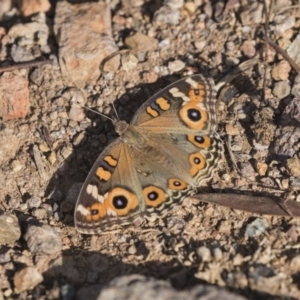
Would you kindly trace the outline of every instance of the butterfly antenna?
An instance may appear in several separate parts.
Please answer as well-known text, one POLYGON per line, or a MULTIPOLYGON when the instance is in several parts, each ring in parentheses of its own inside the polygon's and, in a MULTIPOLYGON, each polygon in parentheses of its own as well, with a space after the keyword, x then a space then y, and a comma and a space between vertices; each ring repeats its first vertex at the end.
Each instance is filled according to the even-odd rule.
MULTIPOLYGON (((120 121, 120 119, 116 109, 114 103, 111 103, 113 107, 114 111, 118 121, 120 121)), ((109 89, 109 88, 106 81, 106 77, 104 75, 104 84, 107 89, 109 89)))
POLYGON ((101 116, 106 118, 112 121, 113 122, 115 121, 111 118, 107 116, 106 115, 92 109, 91 109, 84 105, 81 106, 84 107, 84 108, 93 112, 100 115, 101 116))
POLYGON ((113 102, 112 105, 116 116, 118 120, 119 122, 120 120, 120 119, 115 106, 113 102))

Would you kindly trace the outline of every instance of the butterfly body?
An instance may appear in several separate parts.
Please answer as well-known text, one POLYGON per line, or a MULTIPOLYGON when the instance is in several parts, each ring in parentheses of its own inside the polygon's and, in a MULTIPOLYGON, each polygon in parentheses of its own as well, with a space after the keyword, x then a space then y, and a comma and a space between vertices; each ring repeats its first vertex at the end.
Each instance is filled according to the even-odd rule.
POLYGON ((216 124, 215 103, 215 94, 212 80, 201 75, 194 75, 176 82, 167 87, 146 101, 137 112, 129 124, 124 121, 114 121, 114 128, 120 137, 110 144, 101 154, 94 165, 84 184, 78 199, 75 214, 75 224, 78 230, 83 233, 99 233, 106 227, 131 223, 140 224, 145 216, 158 215, 163 215, 168 212, 169 207, 176 204, 196 192, 196 188, 204 181, 209 179, 221 158, 223 150, 222 142, 214 129, 216 124))

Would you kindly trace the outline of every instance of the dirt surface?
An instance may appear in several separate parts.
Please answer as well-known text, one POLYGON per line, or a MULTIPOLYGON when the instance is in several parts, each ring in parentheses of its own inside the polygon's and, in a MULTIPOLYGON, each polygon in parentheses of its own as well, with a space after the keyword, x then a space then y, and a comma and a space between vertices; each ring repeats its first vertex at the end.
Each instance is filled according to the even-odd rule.
MULTIPOLYGON (((219 133, 227 146, 224 160, 216 172, 214 178, 198 191, 221 193, 231 192, 270 196, 299 201, 300 173, 300 107, 299 78, 285 58, 269 46, 265 60, 265 32, 299 64, 297 41, 300 25, 300 8, 295 1, 273 1, 273 8, 266 15, 261 2, 245 3, 241 1, 196 1, 111 1, 99 35, 107 34, 110 38, 104 42, 93 37, 95 48, 108 49, 113 42, 115 49, 132 49, 117 58, 101 73, 100 62, 92 71, 94 77, 90 77, 85 62, 94 49, 90 44, 86 54, 80 38, 89 34, 89 26, 82 26, 82 31, 62 41, 60 35, 66 22, 79 20, 79 15, 65 19, 63 9, 57 9, 57 2, 51 2, 51 11, 28 17, 21 17, 17 8, 8 9, 1 22, 1 66, 49 57, 54 60, 53 64, 1 73, 9 82, 21 76, 24 101, 29 90, 29 106, 0 102, 2 121, 0 125, 0 210, 2 219, 0 255, 0 299, 96 299, 102 288, 121 275, 138 274, 170 282, 175 289, 189 290, 200 284, 222 287, 248 299, 300 299, 300 287, 299 218, 262 216, 204 203, 191 199, 172 209, 166 218, 145 222, 141 228, 131 227, 91 236, 78 234, 73 223, 74 206, 81 186, 98 155, 116 136, 110 121, 78 105, 79 103, 114 117, 110 103, 114 103, 120 118, 129 121, 139 106, 157 91, 180 78, 195 73, 210 75, 218 85, 219 105, 219 133), (22 109, 25 117, 17 119, 6 111, 7 107, 12 110, 22 109), (75 63, 78 44, 83 58, 75 63), (132 41, 124 41, 137 33, 142 34, 132 41), (63 46, 73 53, 66 58, 63 46), (246 61, 251 67, 243 68, 246 61), (224 77, 236 74, 233 78, 224 77)), ((8 83, 6 88, 1 88, 2 96, 11 93, 11 97, 0 97, 6 101, 13 101, 15 92, 20 99, 20 89, 11 89, 8 83)), ((97 4, 85 2, 86 7, 97 4)))

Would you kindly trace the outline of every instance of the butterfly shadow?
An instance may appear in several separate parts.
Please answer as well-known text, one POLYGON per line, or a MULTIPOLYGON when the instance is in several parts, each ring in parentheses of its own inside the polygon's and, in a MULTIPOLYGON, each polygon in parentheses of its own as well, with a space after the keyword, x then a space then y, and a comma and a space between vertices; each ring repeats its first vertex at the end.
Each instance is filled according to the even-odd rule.
MULTIPOLYGON (((87 299, 96 300, 101 293, 108 285, 115 291, 130 288, 130 285, 120 287, 120 284, 116 284, 116 280, 122 276, 126 276, 128 281, 134 282, 139 279, 139 275, 145 276, 149 280, 153 278, 166 281, 176 290, 190 290, 195 287, 201 286, 213 286, 206 281, 196 278, 197 270, 196 264, 189 266, 184 266, 180 261, 175 258, 167 262, 162 262, 159 260, 154 260, 140 264, 123 262, 119 257, 102 254, 97 251, 89 251, 74 247, 72 249, 64 251, 61 258, 52 261, 52 267, 43 274, 44 278, 44 285, 50 290, 59 281, 67 285, 70 294, 76 294, 76 299, 87 299), (110 285, 111 280, 115 281, 110 285)), ((246 288, 241 288, 227 287, 227 291, 233 292, 239 295, 243 295, 249 299, 275 299, 271 294, 264 293, 246 288)), ((253 274, 249 270, 249 266, 246 262, 240 265, 240 269, 249 276, 271 276, 265 266, 257 264, 251 266, 253 274), (254 274, 255 271, 262 274, 254 274)), ((236 250, 244 255, 256 252, 251 240, 248 246, 242 245, 236 250)), ((216 246, 216 241, 192 241, 201 245, 211 243, 211 247, 216 246)), ((220 275, 225 281, 231 276, 223 269, 220 275)), ((145 257, 146 254, 138 251, 136 255, 145 257)))

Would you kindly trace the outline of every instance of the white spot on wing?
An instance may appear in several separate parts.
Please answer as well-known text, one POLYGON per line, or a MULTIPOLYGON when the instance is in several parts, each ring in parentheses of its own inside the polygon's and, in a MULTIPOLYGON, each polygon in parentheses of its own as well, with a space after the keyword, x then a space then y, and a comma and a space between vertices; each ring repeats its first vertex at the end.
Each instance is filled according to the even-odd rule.
POLYGON ((197 102, 197 105, 201 110, 206 111, 207 111, 206 107, 203 102, 199 102, 198 104, 197 102))
POLYGON ((117 216, 117 213, 113 210, 110 208, 108 208, 106 212, 108 214, 106 215, 113 216, 117 216))
POLYGON ((101 195, 98 194, 98 189, 96 185, 89 184, 86 189, 87 193, 93 197, 93 198, 101 203, 103 203, 105 199, 105 197, 101 195))
POLYGON ((92 194, 93 186, 94 185, 89 184, 86 189, 87 194, 90 194, 88 195, 92 194))
POLYGON ((100 195, 99 194, 97 198, 98 202, 99 202, 103 204, 104 202, 104 196, 100 195))
POLYGON ((193 88, 197 89, 198 87, 198 83, 191 78, 189 78, 185 80, 188 84, 190 84, 193 88))
POLYGON ((184 94, 185 93, 180 92, 178 88, 175 87, 169 90, 169 91, 172 95, 172 96, 181 98, 184 99, 182 100, 186 102, 190 101, 190 98, 184 94))
POLYGON ((90 214, 90 211, 83 206, 84 205, 79 204, 76 209, 76 211, 81 213, 82 215, 86 216, 90 214))
POLYGON ((107 197, 108 193, 104 194, 106 195, 98 195, 97 199, 98 201, 99 202, 103 204, 107 197))

